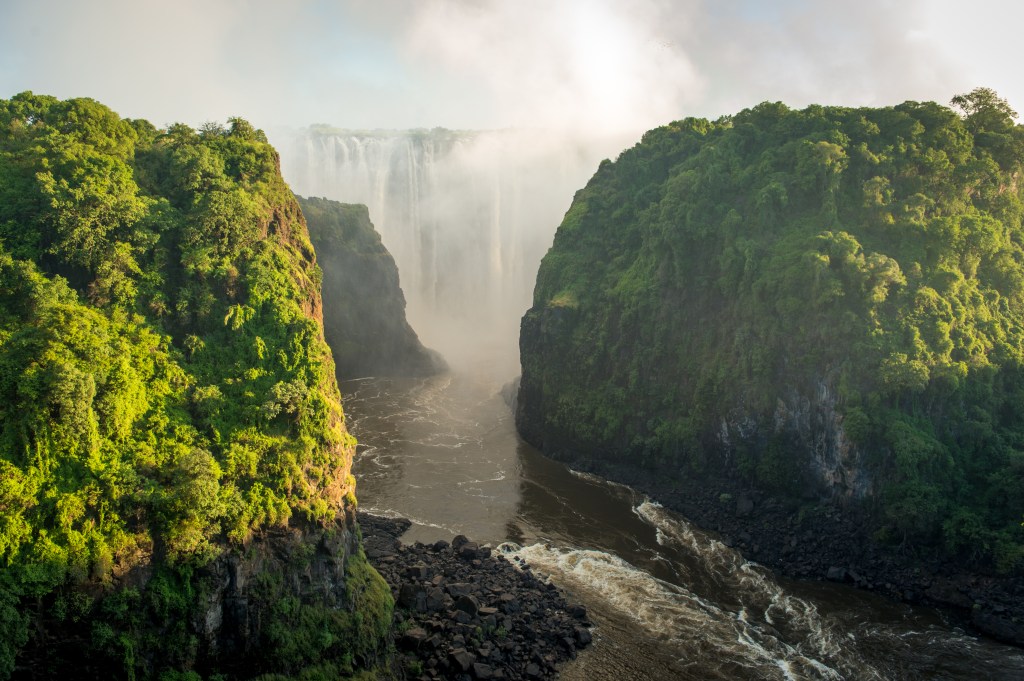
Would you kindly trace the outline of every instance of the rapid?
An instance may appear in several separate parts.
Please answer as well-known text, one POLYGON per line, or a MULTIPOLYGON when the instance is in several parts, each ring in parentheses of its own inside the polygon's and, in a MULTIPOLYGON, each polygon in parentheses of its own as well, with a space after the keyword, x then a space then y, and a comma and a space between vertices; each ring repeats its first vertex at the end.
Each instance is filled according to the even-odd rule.
POLYGON ((627 487, 571 470, 542 456, 517 436, 512 413, 496 381, 452 373, 419 380, 363 378, 342 383, 349 428, 361 442, 354 467, 363 511, 408 518, 414 523, 403 540, 429 542, 464 534, 524 560, 586 606, 596 624, 595 646, 562 672, 564 679, 1024 679, 1024 651, 974 637, 950 624, 936 611, 899 604, 838 584, 784 581, 678 515, 627 487))

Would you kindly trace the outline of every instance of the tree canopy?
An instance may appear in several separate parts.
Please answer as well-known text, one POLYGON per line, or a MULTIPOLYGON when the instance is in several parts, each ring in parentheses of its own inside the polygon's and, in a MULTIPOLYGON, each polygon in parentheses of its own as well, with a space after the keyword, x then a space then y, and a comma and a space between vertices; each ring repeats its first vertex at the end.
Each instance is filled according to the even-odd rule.
MULTIPOLYGON (((557 450, 648 464, 682 476, 715 469, 742 476, 765 488, 798 497, 814 484, 814 449, 778 424, 801 402, 834 405, 842 437, 860 470, 859 489, 844 489, 871 508, 877 536, 907 545, 934 547, 1000 570, 1019 570, 1024 562, 1024 421, 1020 407, 1024 389, 1024 186, 1024 128, 1013 123, 1014 111, 991 90, 980 89, 952 100, 962 115, 932 102, 909 102, 886 108, 809 107, 800 111, 770 102, 715 121, 690 118, 650 131, 639 144, 601 167, 575 198, 540 269, 532 308, 523 321, 521 414, 523 423, 557 450)), ((825 437, 828 426, 807 425, 808 437, 825 437)))
POLYGON ((298 515, 312 522, 329 520, 352 501, 353 482, 349 470, 355 442, 346 432, 330 353, 322 337, 319 273, 299 208, 279 172, 277 155, 262 133, 240 117, 196 131, 179 123, 161 131, 145 121, 126 120, 91 99, 59 100, 26 92, 0 102, 0 641, 0 677, 10 672, 14 652, 25 640, 25 621, 14 606, 21 598, 54 597, 82 582, 104 583, 144 562, 196 567, 228 546, 298 515))

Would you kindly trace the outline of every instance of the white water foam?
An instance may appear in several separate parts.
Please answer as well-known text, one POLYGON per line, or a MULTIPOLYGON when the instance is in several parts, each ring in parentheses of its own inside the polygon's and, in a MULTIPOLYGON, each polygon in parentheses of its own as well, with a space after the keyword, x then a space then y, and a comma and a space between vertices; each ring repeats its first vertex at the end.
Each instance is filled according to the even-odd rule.
POLYGON ((684 665, 692 655, 713 655, 736 666, 760 670, 775 669, 782 671, 784 679, 842 679, 842 675, 819 661, 807 658, 800 650, 782 641, 776 636, 750 624, 743 613, 728 613, 685 588, 658 579, 614 555, 602 551, 564 548, 539 543, 523 547, 513 544, 503 544, 498 549, 510 557, 523 560, 538 572, 549 575, 575 593, 584 594, 585 601, 608 604, 621 615, 631 618, 651 636, 688 652, 679 662, 684 665))
POLYGON ((820 614, 814 604, 789 594, 778 584, 769 570, 750 562, 718 540, 694 528, 690 523, 666 510, 660 504, 647 500, 635 507, 633 512, 657 530, 659 543, 690 552, 712 568, 715 580, 743 605, 735 615, 741 642, 769 654, 790 679, 796 663, 803 674, 813 672, 813 678, 843 678, 830 664, 845 662, 857 666, 859 678, 885 678, 875 670, 863 668, 862 663, 844 659, 844 648, 834 623, 820 614), (770 641, 772 645, 765 647, 765 641, 770 641))

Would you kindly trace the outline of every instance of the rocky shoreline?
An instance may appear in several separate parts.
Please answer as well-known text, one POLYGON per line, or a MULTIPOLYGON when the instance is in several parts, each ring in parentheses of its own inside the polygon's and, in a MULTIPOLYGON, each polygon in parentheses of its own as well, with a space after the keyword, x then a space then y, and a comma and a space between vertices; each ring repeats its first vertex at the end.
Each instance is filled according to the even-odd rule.
POLYGON ((556 678, 558 667, 591 643, 590 623, 585 607, 569 604, 555 586, 535 576, 525 562, 515 565, 503 556, 460 535, 450 542, 404 544, 398 539, 410 525, 408 520, 358 514, 366 556, 389 585, 395 600, 395 640, 398 666, 406 678, 427 681, 442 679, 469 681, 476 679, 538 680, 556 678))
POLYGON ((879 545, 853 514, 825 504, 783 502, 733 479, 721 478, 711 483, 706 480, 677 480, 648 470, 621 467, 589 460, 566 462, 573 468, 630 486, 668 508, 683 515, 703 529, 718 533, 726 544, 741 552, 744 556, 791 578, 842 582, 885 595, 893 600, 939 608, 961 625, 1005 643, 1024 647, 1024 579, 973 573, 943 561, 898 555, 891 547, 879 545))

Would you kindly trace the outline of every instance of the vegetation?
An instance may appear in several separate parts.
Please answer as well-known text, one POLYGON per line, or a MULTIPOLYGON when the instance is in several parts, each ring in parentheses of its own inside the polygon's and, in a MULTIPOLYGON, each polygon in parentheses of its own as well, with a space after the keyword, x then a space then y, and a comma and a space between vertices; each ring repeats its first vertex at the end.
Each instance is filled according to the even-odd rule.
POLYGON ((323 283, 325 335, 334 355, 339 379, 373 375, 413 376, 434 374, 444 369, 444 362, 438 354, 424 347, 407 321, 405 313, 406 300, 400 287, 398 269, 371 222, 367 206, 341 203, 324 198, 297 198, 308 224, 310 237, 324 271, 323 283), (351 291, 372 291, 374 295, 351 295, 351 291))
POLYGON ((811 106, 799 112, 770 102, 719 120, 686 119, 648 132, 637 146, 604 163, 574 200, 539 271, 533 307, 524 318, 522 348, 523 375, 518 422, 525 436, 553 453, 633 461, 684 476, 714 471, 736 474, 785 495, 798 495, 813 483, 812 447, 791 429, 777 427, 780 405, 808 403, 837 410, 843 442, 851 446, 865 481, 862 501, 872 512, 878 537, 1010 572, 1024 568, 1024 297, 1024 127, 1014 124, 1014 111, 991 90, 981 89, 953 99, 955 110, 932 103, 910 102, 878 109, 811 106), (720 435, 723 423, 737 424, 728 443, 720 435))
MULTIPOLYGON (((290 519, 323 524, 333 520, 351 495, 350 462, 355 441, 346 433, 330 352, 321 337, 319 274, 298 205, 280 175, 277 156, 262 133, 240 118, 194 130, 179 124, 160 131, 146 121, 125 120, 90 99, 61 100, 24 93, 0 102, 0 679, 11 673, 32 619, 59 612, 90 619, 97 651, 120 645, 127 675, 154 675, 136 663, 146 642, 122 621, 135 615, 138 598, 152 605, 166 591, 164 616, 178 616, 194 605, 197 586, 193 571, 224 551, 290 519), (84 584, 111 587, 134 568, 152 563, 157 571, 144 593, 127 588, 97 603, 82 597, 84 584)), ((190 665, 187 631, 159 636, 181 644, 171 664, 190 665)))

